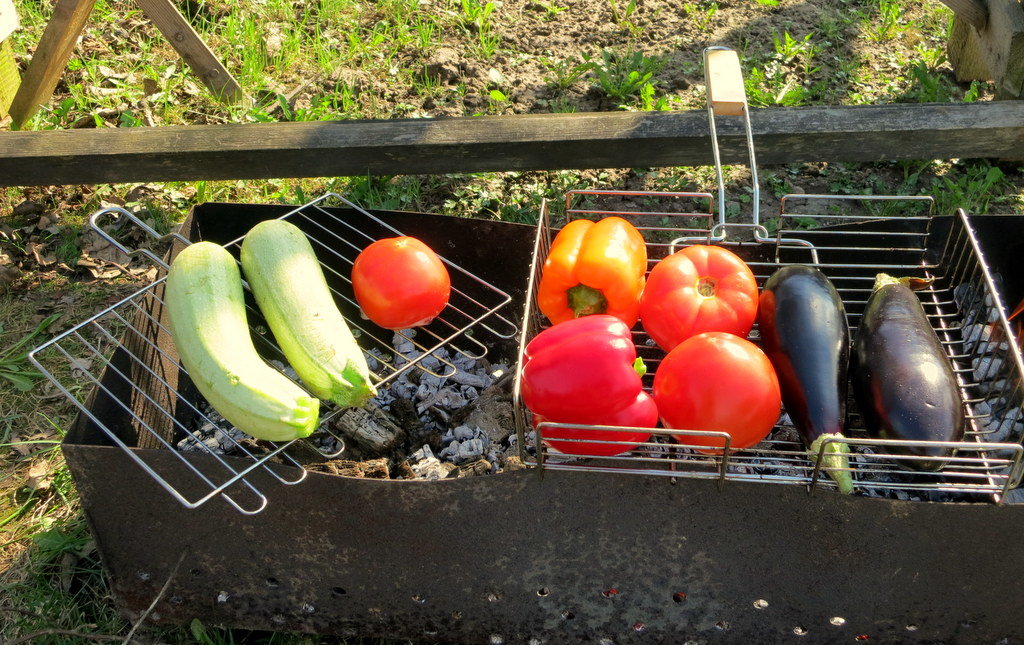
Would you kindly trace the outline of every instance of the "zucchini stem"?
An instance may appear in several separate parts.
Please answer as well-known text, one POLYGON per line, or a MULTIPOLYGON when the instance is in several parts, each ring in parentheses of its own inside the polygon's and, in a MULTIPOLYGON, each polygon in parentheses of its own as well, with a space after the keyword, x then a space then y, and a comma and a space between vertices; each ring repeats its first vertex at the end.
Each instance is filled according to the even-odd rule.
POLYGON ((837 484, 841 493, 846 494, 852 493, 854 488, 848 456, 849 448, 845 441, 835 441, 835 439, 846 439, 841 433, 827 433, 819 436, 812 442, 808 449, 808 453, 813 463, 818 463, 820 454, 820 466, 837 484), (822 453, 822 443, 826 440, 833 440, 826 444, 822 453))

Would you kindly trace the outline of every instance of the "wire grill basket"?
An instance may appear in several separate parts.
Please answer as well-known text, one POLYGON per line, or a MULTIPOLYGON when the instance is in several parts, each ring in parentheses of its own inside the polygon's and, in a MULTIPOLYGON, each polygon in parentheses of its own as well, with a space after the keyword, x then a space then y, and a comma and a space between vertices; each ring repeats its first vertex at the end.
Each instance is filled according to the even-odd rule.
MULTIPOLYGON (((930 208, 930 199, 881 197, 853 198, 802 195, 784 197, 779 218, 769 226, 775 231, 755 241, 713 240, 711 225, 700 234, 687 226, 687 236, 665 241, 666 227, 643 225, 645 218, 665 219, 665 213, 613 211, 634 219, 646 239, 650 266, 685 243, 698 241, 726 246, 745 259, 761 285, 777 269, 788 264, 814 264, 833 281, 843 300, 854 335, 877 272, 933 279, 931 286, 918 293, 956 373, 965 405, 968 428, 963 441, 947 444, 957 452, 938 473, 912 473, 901 468, 899 449, 913 443, 869 438, 851 398, 851 416, 847 430, 851 473, 861 493, 885 497, 948 500, 959 494, 987 495, 997 499, 1020 484, 1024 424, 1021 351, 1010 329, 992 277, 963 210, 944 223, 927 215, 880 218, 869 215, 833 215, 827 211, 855 199, 875 205, 930 208)), ((521 445, 534 447, 536 452, 523 451, 528 464, 552 469, 618 471, 669 476, 801 485, 831 488, 835 485, 808 456, 786 414, 765 441, 750 450, 729 450, 715 457, 694 451, 695 445, 670 439, 714 435, 729 441, 726 433, 655 429, 651 439, 622 456, 597 458, 578 453, 554 451, 544 443, 544 431, 551 428, 623 432, 622 446, 634 445, 624 435, 639 429, 547 423, 538 424, 534 441, 530 442, 530 416, 519 396, 517 371, 516 408, 521 445)), ((536 307, 535 288, 556 229, 545 203, 538 228, 520 355, 531 338, 550 324, 536 307)), ((664 354, 639 327, 633 331, 634 344, 649 369, 643 380, 648 391, 664 354)), ((566 196, 568 217, 602 217, 613 209, 572 207, 579 194, 566 196)), ((588 191, 590 197, 664 199, 661 193, 603 193, 588 191)), ((559 435, 560 448, 567 449, 574 442, 559 435)), ((760 339, 756 326, 748 337, 756 343, 760 339)), ((699 214, 689 213, 672 217, 696 218, 699 214)))
MULTIPOLYGON (((704 52, 709 91, 708 114, 718 187, 716 217, 714 196, 704 193, 573 191, 565 196, 566 220, 620 215, 632 221, 646 238, 649 267, 684 245, 697 243, 727 246, 748 263, 761 287, 774 271, 788 264, 814 265, 831 279, 844 302, 852 336, 855 332, 877 273, 933 279, 931 286, 918 294, 954 369, 963 398, 968 429, 960 442, 905 442, 869 438, 852 399, 846 433, 851 474, 861 494, 906 499, 943 501, 979 498, 999 501, 1021 482, 1024 427, 1021 353, 1010 327, 993 277, 963 210, 952 218, 934 218, 932 197, 796 195, 783 196, 778 217, 762 224, 752 129, 742 86, 718 91, 708 63, 725 48, 712 47, 704 52), (716 132, 716 111, 723 106, 722 95, 733 100, 721 114, 741 117, 746 134, 752 189, 752 213, 750 222, 726 222, 725 188, 716 132), (955 448, 955 454, 938 473, 911 473, 898 465, 912 458, 900 456, 900 448, 927 445, 955 448), (669 205, 651 210, 647 204, 669 205)), ((627 435, 646 434, 648 429, 551 423, 533 424, 520 396, 522 361, 526 344, 549 324, 536 307, 536 289, 556 231, 547 202, 542 204, 524 318, 514 394, 518 437, 524 460, 528 465, 553 469, 620 472, 832 488, 836 486, 817 464, 835 440, 822 442, 816 461, 810 459, 785 413, 766 440, 751 449, 732 450, 727 432, 655 429, 649 440, 616 457, 591 457, 573 449, 565 430, 603 431, 622 440, 584 438, 587 443, 618 444, 625 450, 637 444, 627 435), (714 436, 727 447, 720 456, 696 452, 700 437, 714 436), (557 428, 559 451, 547 446, 544 435, 557 428)), ((643 382, 649 392, 663 353, 638 326, 632 333, 637 352, 649 368, 643 382)), ((733 57, 735 70, 722 75, 739 79, 738 61, 733 57)), ((759 341, 756 325, 749 340, 759 341)))
MULTIPOLYGON (((194 509, 219 495, 243 514, 259 513, 267 504, 267 497, 245 477, 254 470, 264 469, 283 485, 299 484, 306 476, 290 442, 255 441, 233 429, 202 399, 180 364, 163 315, 165 275, 146 287, 75 326, 32 351, 29 358, 87 417, 184 506, 194 509), (169 449, 178 457, 175 469, 157 471, 147 458, 147 451, 135 448, 169 449), (203 440, 197 434, 202 426, 213 431, 203 440), (276 468, 277 463, 300 468, 276 468)), ((384 387, 408 369, 417 369, 444 378, 458 370, 451 357, 483 358, 491 340, 515 338, 519 327, 500 311, 512 297, 443 257, 451 277, 452 293, 448 305, 432 323, 417 330, 385 331, 360 318, 349 278, 356 255, 373 240, 402 234, 376 216, 337 195, 329 193, 282 216, 303 230, 311 241, 337 303, 367 357, 378 387, 384 387), (416 348, 412 355, 400 355, 391 348, 394 339, 416 348)), ((323 401, 319 430, 299 443, 327 458, 341 456, 345 443, 334 424, 346 410, 323 401)), ((134 224, 156 238, 160 235, 123 209, 109 208, 96 212, 91 219, 92 228, 125 253, 145 255, 165 269, 169 266, 153 251, 128 249, 104 229, 134 224)), ((274 366, 296 381, 268 330, 246 284, 246 305, 249 324, 258 351, 274 366)), ((178 234, 170 236, 179 249, 190 242, 178 234)), ((225 245, 236 257, 242 237, 225 245)))

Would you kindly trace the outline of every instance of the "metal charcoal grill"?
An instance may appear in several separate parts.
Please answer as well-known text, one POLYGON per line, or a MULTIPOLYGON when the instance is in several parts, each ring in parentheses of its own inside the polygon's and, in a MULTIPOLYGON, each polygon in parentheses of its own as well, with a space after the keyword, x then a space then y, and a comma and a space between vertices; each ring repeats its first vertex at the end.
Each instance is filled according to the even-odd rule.
MULTIPOLYGON (((270 459, 238 481, 264 492, 271 502, 258 514, 242 514, 221 494, 194 510, 179 503, 137 461, 168 478, 182 472, 181 457, 172 450, 141 447, 152 435, 126 408, 141 418, 151 406, 142 392, 154 391, 146 381, 129 382, 107 367, 62 446, 119 606, 132 618, 156 624, 213 624, 251 629, 467 643, 732 643, 965 642, 1020 642, 1024 636, 1014 593, 1024 575, 1024 551, 1018 548, 1024 513, 1011 491, 1005 504, 919 503, 876 497, 805 493, 805 485, 764 486, 765 477, 732 478, 723 487, 720 464, 709 464, 710 477, 638 477, 617 462, 607 469, 557 470, 548 458, 540 468, 437 481, 378 481, 310 472, 270 459), (302 486, 280 486, 278 477, 306 477, 302 486)), ((949 269, 967 282, 947 303, 948 287, 938 280, 932 289, 942 306, 930 306, 940 328, 969 343, 970 333, 953 312, 992 312, 983 294, 993 293, 972 234, 974 224, 992 248, 1006 249, 1002 224, 988 218, 929 218, 925 215, 890 219, 817 220, 814 232, 789 223, 793 238, 813 241, 824 264, 831 247, 913 248, 912 257, 888 262, 931 272, 939 257, 962 258, 949 269), (887 246, 877 241, 891 232, 910 238, 887 246)), ((450 241, 447 256, 512 297, 515 308, 525 308, 537 229, 511 223, 375 210, 384 221, 441 249, 450 241)), ((287 215, 281 206, 199 204, 183 226, 183 237, 227 242, 263 218, 287 215)), ((706 194, 695 209, 682 194, 680 204, 650 224, 676 230, 651 241, 669 245, 675 236, 705 236, 716 226, 706 194)), ((966 357, 985 353, 950 344, 966 388, 978 381, 990 395, 1015 394, 1017 385, 970 379, 966 357)), ((764 265, 807 260, 800 256, 775 259, 771 243, 726 241, 764 265)), ((480 327, 474 335, 502 360, 515 355, 516 344, 480 327)), ((223 468, 212 454, 190 453, 184 457, 202 473, 223 468)), ((189 472, 181 490, 193 500, 211 491, 202 479, 189 472)), ((1021 295, 1024 285, 1006 269, 1006 293, 1021 295)), ((109 365, 137 365, 118 344, 109 365)), ((226 456, 236 470, 251 466, 251 458, 226 456)), ((903 490, 886 486, 880 492, 899 497, 903 490)), ((793 454, 792 462, 806 468, 804 454, 793 454)), ((949 497, 993 499, 989 493, 949 497)), ((1008 349, 991 349, 1011 364, 1008 349)), ((826 216, 831 202, 815 201, 826 216)), ((846 290, 864 289, 853 279, 846 290)), ((779 252, 797 253, 787 242, 779 252)))
MULTIPOLYGON (((260 468, 282 485, 302 483, 307 474, 291 451, 292 442, 255 441, 235 430, 214 412, 192 385, 178 359, 163 316, 164 277, 79 324, 31 352, 30 360, 121 448, 181 504, 194 509, 219 496, 243 514, 262 512, 269 500, 248 478, 260 468), (168 448, 177 458, 177 467, 168 472, 157 472, 145 454, 129 448, 168 448), (92 411, 96 402, 87 397, 94 386, 96 397, 112 401, 119 410, 115 423, 97 418, 92 411), (212 463, 203 467, 179 448, 211 456, 212 463), (272 461, 301 468, 291 471, 268 467, 272 461), (196 433, 203 426, 214 434, 204 442, 196 433)), ((441 378, 453 375, 458 368, 446 356, 484 357, 494 340, 514 338, 518 326, 498 311, 511 301, 511 296, 443 257, 452 279, 452 296, 447 306, 433 322, 414 331, 387 332, 360 318, 349 278, 356 255, 373 240, 402 234, 397 229, 338 195, 327 194, 282 216, 306 231, 319 258, 332 291, 382 388, 408 369, 418 369, 441 378), (392 333, 417 347, 413 357, 398 355, 387 340, 392 333), (338 206, 347 206, 347 216, 338 215, 338 206)), ((141 253, 165 269, 169 266, 154 252, 128 250, 105 228, 135 225, 157 240, 159 234, 122 208, 107 208, 92 215, 91 227, 126 254, 141 253)), ((325 402, 318 431, 302 441, 327 458, 336 458, 344 452, 344 439, 335 429, 335 422, 346 410, 325 402)), ((286 364, 246 287, 247 313, 258 352, 288 376, 286 364)), ((177 250, 190 243, 187 238, 172 234, 177 250)), ((236 255, 242 236, 224 245, 236 255)))
MULTIPOLYGON (((847 432, 851 473, 861 494, 938 501, 988 499, 998 502, 1021 482, 1024 424, 1022 413, 1024 365, 990 272, 965 212, 959 211, 949 227, 936 225, 932 197, 791 195, 783 196, 777 218, 761 223, 756 165, 749 115, 745 101, 724 113, 741 116, 747 136, 753 210, 750 222, 726 222, 724 177, 716 137, 715 77, 708 55, 723 48, 710 48, 705 54, 709 91, 708 112, 718 184, 718 217, 712 212, 713 196, 705 193, 573 191, 565 196, 566 220, 617 215, 631 219, 646 238, 649 267, 683 245, 694 243, 726 245, 748 263, 761 287, 774 271, 788 264, 816 265, 833 281, 845 304, 852 337, 878 272, 934 280, 919 296, 956 372, 969 425, 963 441, 944 443, 869 439, 852 400, 847 432), (907 472, 899 464, 913 458, 900 455, 900 448, 929 444, 955 448, 954 455, 938 473, 907 472), (707 211, 674 206, 680 202, 707 202, 707 211), (649 202, 668 204, 656 212, 642 207, 649 202)), ((648 430, 546 422, 537 425, 531 437, 530 414, 518 395, 525 344, 549 324, 537 307, 535 293, 556 229, 547 203, 542 204, 523 325, 515 391, 517 431, 527 464, 548 469, 625 472, 652 475, 835 488, 835 484, 807 454, 785 413, 767 439, 753 449, 730 450, 728 433, 656 428, 648 441, 616 457, 592 457, 571 450, 573 442, 619 444, 626 450, 637 443, 624 440, 565 439, 567 430, 600 431, 625 435, 648 430), (686 438, 717 436, 727 446, 722 455, 702 455, 686 438), (559 429, 560 452, 544 442, 545 431, 559 429)), ((633 333, 637 352, 647 365, 645 385, 649 392, 658 366, 665 354, 639 327, 633 333)), ((719 96, 741 97, 742 91, 717 90, 719 96)), ((822 442, 819 457, 836 441, 822 442)), ((756 325, 749 338, 758 342, 756 325)))

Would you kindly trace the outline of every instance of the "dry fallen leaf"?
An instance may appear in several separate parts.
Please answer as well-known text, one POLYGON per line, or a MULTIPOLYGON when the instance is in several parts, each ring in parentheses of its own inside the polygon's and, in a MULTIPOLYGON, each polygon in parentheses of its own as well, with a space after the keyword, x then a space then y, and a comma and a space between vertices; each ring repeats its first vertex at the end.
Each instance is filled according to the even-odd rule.
POLYGON ((78 376, 87 373, 91 370, 93 363, 92 359, 82 358, 75 358, 71 360, 72 374, 78 376))
POLYGON ((25 487, 32 491, 45 491, 51 486, 53 478, 50 472, 49 466, 45 461, 40 461, 32 464, 28 472, 25 487))
POLYGON ((34 242, 30 242, 26 245, 35 258, 37 263, 41 266, 48 266, 56 263, 56 257, 52 250, 51 250, 44 244, 34 242))

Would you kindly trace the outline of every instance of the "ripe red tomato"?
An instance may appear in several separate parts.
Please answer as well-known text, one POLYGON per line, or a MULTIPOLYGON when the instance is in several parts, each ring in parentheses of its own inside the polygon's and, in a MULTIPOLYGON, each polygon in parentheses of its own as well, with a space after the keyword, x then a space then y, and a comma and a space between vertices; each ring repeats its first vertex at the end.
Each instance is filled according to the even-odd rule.
POLYGON ((664 351, 669 351, 685 339, 702 332, 713 331, 726 332, 745 337, 752 327, 757 313, 758 289, 754 275, 744 261, 728 249, 719 246, 696 245, 685 248, 659 261, 650 272, 640 303, 640 316, 644 330, 664 351))
MULTIPOLYGON (((731 449, 750 448, 765 438, 778 420, 781 410, 781 395, 779 383, 772 364, 764 353, 750 341, 728 333, 706 332, 691 337, 674 348, 659 365, 654 378, 653 393, 661 418, 666 427, 676 429, 728 432, 731 436, 731 449)), ((680 443, 722 448, 726 445, 722 437, 685 435, 674 435, 680 443)))
POLYGON ((450 276, 443 262, 425 243, 413 237, 401 236, 377 240, 365 248, 355 259, 351 277, 356 299, 366 316, 378 326, 388 329, 401 329, 429 324, 448 304, 451 290, 450 276))

